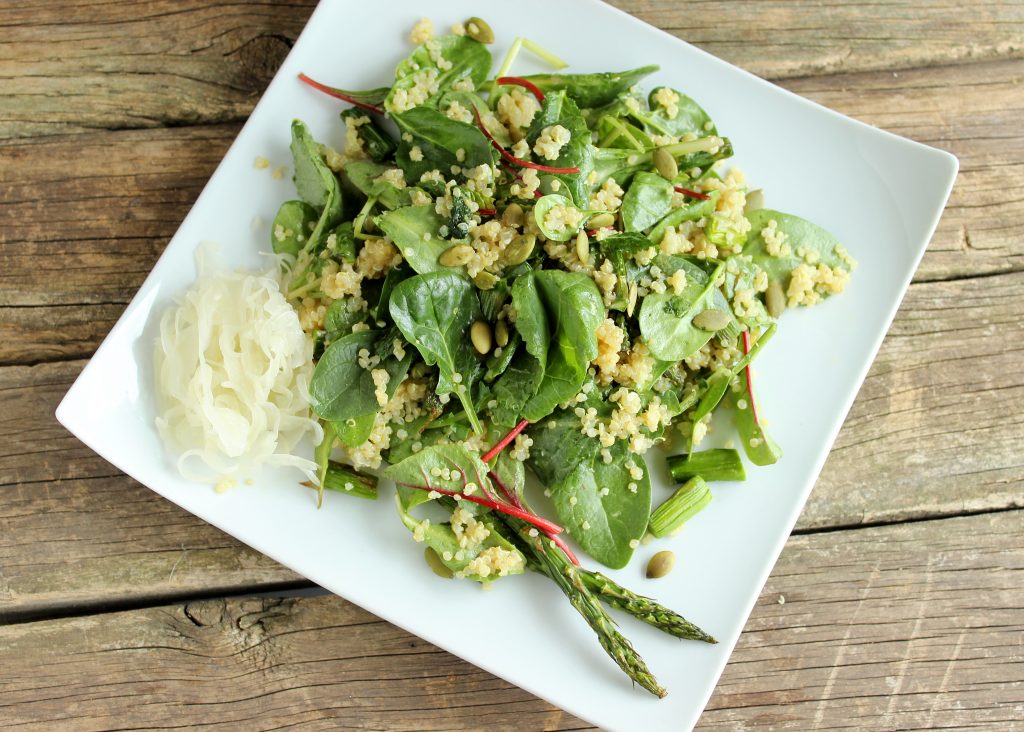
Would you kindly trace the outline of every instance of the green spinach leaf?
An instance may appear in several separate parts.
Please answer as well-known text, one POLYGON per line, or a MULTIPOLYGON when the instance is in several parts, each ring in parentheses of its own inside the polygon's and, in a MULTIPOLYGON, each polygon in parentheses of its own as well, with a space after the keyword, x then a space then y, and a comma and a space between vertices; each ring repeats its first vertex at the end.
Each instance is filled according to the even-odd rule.
POLYGON ((446 220, 436 213, 433 206, 410 206, 393 210, 378 217, 374 220, 378 227, 388 235, 401 252, 404 258, 417 273, 422 274, 437 271, 455 271, 462 268, 450 268, 440 264, 438 260, 439 256, 450 247, 451 243, 440 237, 437 231, 446 220))
POLYGON ((538 74, 525 77, 547 95, 552 93, 563 92, 581 108, 596 108, 612 103, 620 96, 641 80, 660 68, 656 65, 650 65, 626 71, 585 74, 538 74))
POLYGON ((674 192, 673 184, 658 174, 644 171, 636 174, 622 201, 621 214, 624 227, 627 232, 639 232, 654 226, 671 211, 674 192))
POLYGON ((342 195, 337 179, 320 155, 320 146, 313 138, 307 126, 299 120, 293 120, 291 150, 294 161, 293 181, 301 199, 321 213, 314 230, 309 234, 307 247, 310 251, 319 251, 322 239, 326 237, 326 232, 342 220, 344 212, 342 195))
POLYGON ((271 240, 273 251, 277 254, 288 254, 295 256, 305 248, 309 236, 315 228, 320 216, 319 212, 304 201, 292 200, 282 204, 275 216, 271 230, 271 240))
POLYGON ((848 271, 852 271, 852 261, 838 240, 824 229, 799 217, 768 209, 758 209, 746 216, 752 225, 743 253, 752 257, 753 262, 767 271, 770 278, 775 279, 785 286, 795 268, 804 262, 807 257, 831 267, 837 267, 848 271), (776 256, 769 254, 762 232, 771 220, 776 222, 776 230, 785 236, 783 249, 788 244, 788 249, 776 256))
POLYGON ((467 170, 482 165, 494 166, 494 151, 489 141, 476 126, 450 119, 438 110, 427 107, 416 107, 406 112, 394 115, 395 121, 403 131, 412 137, 411 141, 404 138, 399 146, 396 161, 410 183, 416 183, 423 174, 437 169, 447 178, 451 176, 451 167, 457 166, 467 170), (419 160, 412 160, 411 152, 414 147, 420 148, 419 160))
POLYGON ((466 36, 444 35, 419 46, 396 67, 395 81, 383 103, 386 110, 392 114, 408 111, 410 103, 433 105, 439 96, 450 89, 455 82, 468 77, 478 89, 485 81, 494 62, 486 46, 466 36), (424 99, 418 99, 418 90, 426 86, 435 89, 424 99))
POLYGON ((644 298, 638 320, 641 333, 652 355, 661 360, 677 361, 692 355, 711 339, 714 333, 700 329, 692 323, 693 317, 713 306, 717 280, 722 270, 721 264, 710 277, 705 274, 702 280, 696 271, 687 269, 687 281, 683 292, 677 295, 672 292, 652 293, 644 298))
POLYGON ((584 209, 588 207, 590 188, 586 181, 593 168, 593 147, 591 143, 590 132, 575 102, 561 90, 547 94, 539 112, 534 116, 525 138, 532 149, 545 128, 559 124, 570 132, 570 139, 561 149, 556 160, 540 160, 544 165, 561 168, 579 168, 579 173, 540 173, 542 191, 547 192, 555 191, 568 193, 577 206, 584 209))
POLYGON ((597 354, 596 330, 604 318, 603 300, 593 281, 584 274, 543 269, 518 278, 512 288, 513 302, 517 311, 516 328, 523 339, 527 352, 543 365, 543 378, 536 392, 523 407, 522 416, 533 423, 547 415, 560 403, 577 394, 585 379, 589 363, 597 354))
POLYGON ((482 369, 474 349, 467 335, 472 323, 480 318, 479 302, 472 284, 459 275, 451 272, 432 272, 412 277, 397 285, 391 295, 390 308, 392 318, 407 339, 418 351, 428 365, 437 365, 439 370, 437 394, 442 396, 454 392, 462 404, 474 430, 481 435, 482 430, 471 396, 473 386, 482 369))

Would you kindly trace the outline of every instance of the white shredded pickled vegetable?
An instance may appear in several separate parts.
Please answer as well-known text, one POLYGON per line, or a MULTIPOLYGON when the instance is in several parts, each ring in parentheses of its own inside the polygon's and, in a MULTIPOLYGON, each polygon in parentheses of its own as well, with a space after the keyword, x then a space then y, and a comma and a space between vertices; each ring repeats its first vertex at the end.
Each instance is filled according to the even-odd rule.
POLYGON ((308 387, 312 372, 312 344, 301 328, 296 313, 281 293, 277 280, 271 275, 206 271, 200 256, 200 275, 196 285, 162 316, 155 354, 157 389, 161 412, 155 423, 165 443, 180 454, 176 467, 186 479, 217 484, 264 465, 294 466, 313 480, 317 470, 314 462, 291 453, 308 433, 316 444, 322 439, 322 428, 309 414, 308 387))

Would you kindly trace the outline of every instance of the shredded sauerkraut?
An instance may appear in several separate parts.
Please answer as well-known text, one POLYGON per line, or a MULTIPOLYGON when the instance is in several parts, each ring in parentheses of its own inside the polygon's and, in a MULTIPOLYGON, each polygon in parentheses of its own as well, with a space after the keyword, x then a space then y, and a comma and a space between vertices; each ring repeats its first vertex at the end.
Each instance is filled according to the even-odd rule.
POLYGON ((306 434, 312 434, 314 444, 322 440, 322 428, 309 414, 308 387, 313 368, 311 342, 301 329, 297 315, 282 294, 273 275, 213 272, 200 261, 200 275, 196 285, 162 316, 156 347, 156 384, 161 413, 155 423, 166 445, 181 453, 176 466, 186 479, 222 484, 262 465, 295 466, 313 480, 317 470, 314 461, 290 454, 306 434))

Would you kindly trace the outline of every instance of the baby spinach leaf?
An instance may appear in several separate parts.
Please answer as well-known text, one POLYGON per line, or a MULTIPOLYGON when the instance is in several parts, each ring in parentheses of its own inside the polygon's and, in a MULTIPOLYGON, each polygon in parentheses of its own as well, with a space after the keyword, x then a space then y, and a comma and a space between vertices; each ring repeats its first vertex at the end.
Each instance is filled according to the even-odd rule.
POLYGON ((495 114, 485 101, 476 92, 460 91, 450 91, 443 94, 438 101, 437 108, 442 112, 447 112, 452 104, 456 103, 471 113, 475 109, 491 134, 503 147, 509 147, 512 143, 508 130, 497 118, 495 114))
POLYGON ((661 87, 656 87, 650 91, 648 99, 649 111, 635 111, 630 114, 643 124, 647 130, 656 134, 680 137, 689 132, 702 136, 716 133, 712 120, 702 108, 692 99, 678 90, 673 90, 679 97, 677 104, 678 111, 674 117, 670 117, 667 110, 658 103, 656 97, 661 87), (705 127, 710 123, 711 127, 705 127))
POLYGON ((574 227, 557 228, 553 226, 548 226, 547 219, 548 213, 553 209, 560 206, 570 209, 578 209, 571 199, 561 194, 548 194, 537 200, 533 209, 533 216, 538 228, 545 237, 552 241, 567 241, 575 235, 585 223, 587 212, 581 211, 581 217, 578 224, 574 227))
MULTIPOLYGON (((759 266, 753 263, 751 257, 744 255, 735 255, 726 259, 723 291, 728 301, 732 302, 738 291, 745 290, 756 292, 755 283, 755 278, 761 270, 759 266)), ((764 325, 773 319, 768 314, 763 300, 755 294, 745 308, 746 312, 743 316, 736 315, 737 320, 750 327, 764 325)))
POLYGON ((335 432, 339 440, 348 447, 353 448, 362 445, 370 437, 375 422, 376 412, 372 412, 363 415, 332 423, 335 432))
POLYGON ((363 148, 375 162, 383 162, 392 156, 397 146, 395 142, 385 130, 377 122, 374 118, 368 115, 366 111, 353 107, 343 110, 340 115, 343 121, 349 118, 356 119, 367 117, 370 121, 357 126, 357 134, 363 148))
POLYGON ((560 403, 574 396, 583 384, 589 363, 597 354, 596 330, 604 318, 603 300, 592 279, 583 274, 543 269, 518 278, 512 288, 513 302, 517 311, 516 328, 522 337, 528 353, 534 356, 543 366, 543 378, 536 392, 523 407, 522 416, 532 422, 538 421, 548 414, 560 403))
POLYGON ((309 235, 314 229, 320 217, 319 212, 304 201, 292 200, 282 204, 275 216, 271 230, 271 240, 273 251, 277 254, 289 254, 294 256, 304 249, 309 235))
MULTIPOLYGON (((629 453, 625 442, 619 441, 609 449, 613 461, 604 463, 600 442, 581 433, 578 419, 570 410, 559 410, 528 432, 534 441, 530 452, 529 466, 550 491, 561 523, 591 557, 612 569, 627 565, 633 553, 630 542, 641 538, 645 532, 650 513, 651 494, 650 481, 643 458, 629 453), (633 479, 628 466, 630 462, 643 471, 642 479, 633 479)), ((586 404, 606 413, 611 409, 599 400, 592 400, 586 404)))
POLYGON ((639 232, 652 227, 671 211, 674 192, 673 184, 658 174, 644 171, 636 174, 622 201, 621 214, 624 227, 627 232, 639 232))
POLYGON ((366 197, 375 199, 388 210, 410 205, 411 188, 399 188, 386 180, 380 179, 383 174, 394 166, 387 166, 367 160, 351 161, 346 165, 344 173, 348 181, 361 193, 366 197))
POLYGON ((405 174, 407 181, 414 183, 425 173, 438 169, 446 177, 451 176, 451 166, 459 166, 465 169, 494 164, 493 147, 477 126, 450 119, 438 110, 427 107, 416 107, 406 112, 393 115, 395 121, 403 131, 412 137, 411 141, 403 137, 396 156, 396 162, 405 174), (410 153, 413 147, 420 147, 421 159, 415 161, 411 159, 410 153))
POLYGON ((649 65, 627 71, 584 74, 538 74, 525 77, 537 86, 545 95, 557 92, 563 92, 581 108, 590 108, 601 107, 611 103, 642 79, 659 69, 658 65, 649 65))
POLYGON ((607 256, 617 253, 630 253, 640 251, 651 248, 653 244, 647 237, 640 233, 636 232, 621 232, 596 242, 596 246, 607 256))
POLYGON ((343 222, 333 229, 327 236, 325 243, 330 256, 336 260, 342 260, 350 262, 355 262, 357 254, 357 246, 352 222, 343 222), (333 234, 334 240, 330 239, 333 234))
POLYGON ((579 208, 587 208, 589 199, 589 187, 585 180, 593 169, 593 147, 590 140, 590 132, 575 102, 566 96, 563 90, 547 94, 539 112, 534 116, 525 138, 532 149, 546 127, 560 125, 569 131, 570 139, 561 149, 556 160, 540 160, 545 165, 564 168, 579 168, 579 173, 540 173, 542 190, 546 192, 555 191, 554 181, 559 180, 557 191, 566 191, 579 208))
POLYGON ((538 390, 544 377, 544 369, 540 361, 525 351, 520 351, 515 357, 501 376, 494 384, 493 388, 496 404, 490 411, 493 422, 498 425, 510 428, 519 422, 524 406, 538 390))
POLYGON ((692 322, 695 316, 713 305, 713 292, 717 290, 715 283, 722 270, 721 264, 711 276, 701 280, 695 272, 687 271, 687 281, 682 293, 676 296, 673 292, 653 293, 644 298, 638 321, 641 332, 652 355, 661 360, 677 361, 692 355, 711 339, 714 333, 697 328, 692 322))
POLYGON ((293 180, 300 197, 307 203, 321 213, 315 227, 308 237, 308 247, 312 250, 318 250, 322 240, 328 230, 339 222, 343 216, 343 204, 341 191, 337 179, 320 155, 320 146, 313 138, 307 126, 298 119, 292 121, 292 133, 291 150, 294 161, 294 169, 293 180))
POLYGON ((850 260, 840 254, 843 250, 839 241, 831 234, 822 228, 797 216, 768 209, 758 209, 746 216, 752 225, 743 254, 751 256, 753 261, 768 272, 770 278, 778 280, 785 285, 794 269, 805 261, 800 253, 808 253, 819 262, 831 267, 838 267, 847 271, 851 270, 850 260), (772 220, 777 221, 776 230, 785 235, 785 244, 789 244, 789 253, 777 256, 769 255, 762 231, 772 220))
POLYGON ((382 321, 390 318, 389 304, 392 292, 397 284, 413 275, 413 270, 404 260, 402 263, 390 269, 385 276, 378 299, 373 311, 374 318, 378 321, 382 321))
POLYGON ((488 468, 477 455, 461 445, 436 445, 426 447, 386 469, 383 475, 395 482, 403 505, 407 510, 434 499, 429 496, 429 489, 435 488, 445 491, 462 493, 468 483, 473 483, 479 491, 478 495, 493 496, 494 492, 487 474, 488 468))
POLYGON ((324 322, 328 340, 333 341, 350 334, 354 325, 364 320, 366 316, 365 311, 352 309, 352 300, 345 298, 333 300, 327 310, 324 322))
POLYGON ((720 193, 714 190, 708 200, 697 200, 679 208, 673 209, 658 222, 649 232, 648 237, 653 244, 660 244, 666 230, 670 227, 674 227, 686 221, 696 221, 703 217, 711 215, 714 211, 720 193))
POLYGON ((466 78, 471 79, 476 87, 480 87, 486 80, 493 62, 491 55, 486 46, 468 37, 450 34, 433 39, 415 49, 408 57, 397 65, 395 81, 383 103, 386 110, 393 114, 406 109, 406 105, 399 102, 432 74, 438 89, 421 103, 427 105, 434 103, 439 95, 450 89, 456 81, 466 78), (437 63, 442 60, 447 68, 442 69, 437 63))
POLYGON ((455 271, 438 263, 438 257, 452 245, 438 235, 438 229, 446 220, 436 213, 433 206, 415 206, 410 206, 396 209, 377 217, 374 221, 381 230, 388 235, 401 252, 403 257, 416 272, 420 274, 437 271, 455 271))
POLYGON ((470 395, 473 385, 481 372, 481 366, 467 334, 472 323, 480 318, 480 307, 473 285, 458 274, 451 272, 432 272, 412 277, 397 285, 392 293, 390 304, 391 316, 409 343, 415 346, 427 365, 438 365, 439 377, 436 391, 439 396, 456 392, 475 431, 479 434, 483 432, 470 395))
POLYGON ((521 338, 517 331, 511 336, 507 345, 503 348, 496 348, 487 359, 484 380, 489 383, 494 381, 506 371, 511 363, 521 342, 521 338))
POLYGON ((398 360, 389 352, 393 339, 376 331, 364 331, 344 336, 335 341, 327 348, 315 367, 309 389, 311 406, 318 416, 336 423, 358 417, 375 414, 380 407, 375 394, 376 388, 369 370, 359 365, 359 352, 364 350, 381 356, 378 368, 384 369, 389 375, 387 390, 388 397, 392 396, 400 383, 406 376, 413 354, 407 353, 404 359, 398 360), (377 343, 386 340, 385 345, 377 343))

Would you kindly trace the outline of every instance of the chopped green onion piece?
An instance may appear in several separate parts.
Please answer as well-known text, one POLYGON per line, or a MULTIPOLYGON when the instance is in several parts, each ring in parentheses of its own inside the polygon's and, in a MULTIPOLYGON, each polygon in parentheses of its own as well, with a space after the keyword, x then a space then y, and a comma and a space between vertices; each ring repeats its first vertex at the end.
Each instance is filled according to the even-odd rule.
POLYGON ((706 482, 700 477, 694 477, 682 486, 667 500, 652 513, 649 524, 650 532, 656 537, 663 537, 681 528, 683 524, 710 503, 712 495, 706 482))
POLYGON ((673 479, 680 483, 685 482, 695 477, 700 477, 707 481, 722 481, 726 480, 739 481, 745 480, 745 470, 738 451, 734 449, 717 448, 684 455, 672 456, 668 458, 668 463, 673 479))
POLYGON ((378 496, 378 480, 375 476, 359 473, 350 467, 334 461, 329 461, 323 485, 325 489, 334 491, 372 500, 376 500, 378 496))
POLYGON ((538 44, 526 38, 522 38, 522 46, 552 66, 556 69, 562 69, 567 67, 568 63, 555 55, 538 44))

